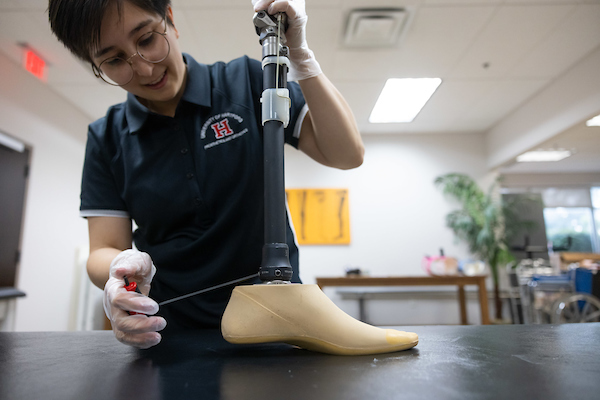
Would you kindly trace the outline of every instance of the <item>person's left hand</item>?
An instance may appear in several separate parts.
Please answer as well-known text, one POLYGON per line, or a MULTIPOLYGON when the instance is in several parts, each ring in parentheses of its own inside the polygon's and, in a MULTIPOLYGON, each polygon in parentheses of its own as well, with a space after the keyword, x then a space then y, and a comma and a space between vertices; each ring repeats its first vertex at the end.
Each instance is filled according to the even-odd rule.
POLYGON ((292 66, 289 79, 292 80, 303 80, 318 75, 322 72, 320 66, 316 60, 313 53, 309 48, 306 39, 306 26, 308 18, 305 9, 305 0, 252 0, 255 12, 266 10, 268 14, 274 15, 280 12, 287 13, 288 28, 285 34, 286 40, 286 44, 289 48, 289 59, 292 66))

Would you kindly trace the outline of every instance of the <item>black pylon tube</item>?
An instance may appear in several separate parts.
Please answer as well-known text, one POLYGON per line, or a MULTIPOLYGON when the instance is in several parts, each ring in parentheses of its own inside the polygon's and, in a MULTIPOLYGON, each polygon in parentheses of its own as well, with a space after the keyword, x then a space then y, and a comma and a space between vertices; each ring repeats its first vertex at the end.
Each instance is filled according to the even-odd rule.
MULTIPOLYGON (((263 247, 262 260, 259 275, 263 282, 278 280, 285 281, 291 281, 293 272, 289 259, 289 249, 286 242, 286 232, 287 231, 284 168, 284 127, 283 122, 275 120, 265 121, 263 129, 264 185, 265 243, 263 247)), ((283 88, 287 86, 286 71, 286 65, 266 64, 263 70, 263 89, 283 88), (278 74, 280 81, 276 83, 278 74)))
POLYGON ((283 157, 283 147, 284 143, 283 124, 278 121, 266 121, 264 128, 264 192, 265 224, 265 243, 286 243, 285 198, 284 186, 283 157))

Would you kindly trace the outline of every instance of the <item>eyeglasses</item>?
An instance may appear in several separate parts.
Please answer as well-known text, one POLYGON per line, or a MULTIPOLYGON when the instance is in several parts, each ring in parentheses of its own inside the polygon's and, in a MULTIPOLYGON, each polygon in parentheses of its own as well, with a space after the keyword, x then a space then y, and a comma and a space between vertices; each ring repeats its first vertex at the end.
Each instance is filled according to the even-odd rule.
POLYGON ((137 55, 147 62, 155 64, 165 60, 169 54, 170 50, 170 45, 167 36, 167 23, 165 18, 165 29, 164 33, 153 31, 146 33, 137 40, 136 45, 136 52, 126 59, 119 57, 112 57, 102 61, 98 67, 92 65, 93 70, 96 77, 100 78, 110 85, 119 86, 123 86, 129 83, 133 78, 134 74, 132 58, 137 55))

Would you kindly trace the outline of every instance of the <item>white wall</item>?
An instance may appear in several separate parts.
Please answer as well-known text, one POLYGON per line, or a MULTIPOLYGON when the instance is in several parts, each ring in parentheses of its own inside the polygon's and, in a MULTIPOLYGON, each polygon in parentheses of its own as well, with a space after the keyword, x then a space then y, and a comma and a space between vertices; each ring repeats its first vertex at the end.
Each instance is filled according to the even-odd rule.
MULTIPOLYGON (((349 188, 351 244, 338 246, 300 245, 300 275, 304 283, 315 283, 316 276, 344 276, 346 266, 357 267, 373 276, 405 276, 426 275, 420 264, 424 255, 436 255, 441 247, 446 254, 462 259, 470 256, 465 246, 455 241, 453 234, 445 225, 445 215, 457 206, 444 197, 433 183, 437 176, 451 172, 466 173, 485 186, 490 179, 486 166, 484 137, 477 135, 363 135, 366 149, 364 164, 356 170, 342 171, 324 167, 312 161, 302 153, 286 146, 286 188, 349 188)), ((456 288, 441 287, 452 291, 442 299, 434 292, 428 301, 423 293, 412 299, 369 300, 366 304, 369 322, 375 324, 404 325, 442 323, 459 324, 458 302, 452 301, 456 288)), ((344 299, 332 288, 326 288, 325 292, 341 309, 358 318, 358 301, 344 299)), ((479 309, 475 298, 468 305, 470 323, 479 323, 479 309)), ((419 288, 433 291, 437 288, 419 288)))
POLYGON ((87 244, 87 227, 84 220, 78 217, 80 181, 88 119, 63 99, 52 92, 43 84, 0 54, 0 129, 32 147, 32 156, 25 212, 21 262, 18 274, 17 287, 27 293, 26 297, 17 300, 15 329, 19 331, 41 331, 66 330, 68 326, 69 312, 73 298, 73 280, 77 247, 87 244))
POLYGON ((293 149, 286 149, 286 187, 291 188, 349 188, 351 244, 346 246, 301 246, 300 253, 301 277, 305 283, 315 283, 315 276, 341 276, 346 266, 360 267, 374 275, 425 275, 420 265, 423 255, 437 255, 440 248, 444 248, 446 254, 462 258, 468 255, 464 246, 455 243, 453 234, 445 225, 445 215, 454 208, 455 204, 451 204, 433 184, 435 177, 450 172, 460 172, 468 174, 480 182, 487 177, 484 139, 477 135, 454 135, 367 135, 363 137, 366 149, 365 160, 362 166, 357 169, 344 171, 328 168, 314 162, 300 152, 293 149))

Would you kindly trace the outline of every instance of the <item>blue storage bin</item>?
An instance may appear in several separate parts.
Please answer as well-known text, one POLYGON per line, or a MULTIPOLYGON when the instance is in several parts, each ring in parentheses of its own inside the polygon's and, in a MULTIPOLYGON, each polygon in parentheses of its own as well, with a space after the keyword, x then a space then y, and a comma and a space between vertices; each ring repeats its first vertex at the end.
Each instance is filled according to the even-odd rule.
POLYGON ((572 271, 573 276, 574 274, 575 288, 576 292, 586 293, 588 294, 592 294, 592 283, 593 275, 592 271, 586 268, 577 268, 572 271))

